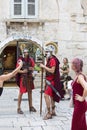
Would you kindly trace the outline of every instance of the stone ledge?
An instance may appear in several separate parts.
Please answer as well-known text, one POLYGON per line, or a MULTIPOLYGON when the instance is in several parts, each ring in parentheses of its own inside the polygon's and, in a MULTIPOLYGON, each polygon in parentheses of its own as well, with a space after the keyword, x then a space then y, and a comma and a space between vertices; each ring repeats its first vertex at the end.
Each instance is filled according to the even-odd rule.
POLYGON ((29 23, 38 23, 42 25, 43 24, 46 22, 58 22, 60 20, 56 19, 49 19, 51 20, 47 19, 6 19, 5 21, 7 24, 8 25, 11 23, 24 23, 24 25, 25 25, 29 23))
POLYGON ((7 26, 9 26, 13 23, 17 23, 21 24, 20 23, 25 25, 23 26, 27 26, 27 24, 31 23, 35 23, 41 25, 43 25, 45 21, 44 20, 32 19, 8 19, 5 21, 7 26))

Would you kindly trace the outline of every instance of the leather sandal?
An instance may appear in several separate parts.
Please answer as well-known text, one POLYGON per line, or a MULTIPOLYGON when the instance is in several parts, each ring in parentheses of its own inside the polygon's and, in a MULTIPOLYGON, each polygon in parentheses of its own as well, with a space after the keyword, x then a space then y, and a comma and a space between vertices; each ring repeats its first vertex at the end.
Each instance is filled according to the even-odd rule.
POLYGON ((30 108, 30 112, 36 112, 36 110, 33 106, 31 107, 30 108))
POLYGON ((23 112, 19 107, 17 110, 18 115, 19 114, 23 114, 23 112))
POLYGON ((55 110, 55 106, 56 105, 52 106, 52 110, 51 114, 52 116, 56 116, 55 110))
POLYGON ((55 112, 52 112, 51 115, 53 116, 57 116, 55 112))
POLYGON ((52 115, 48 112, 44 117, 43 120, 45 120, 52 119, 52 115))

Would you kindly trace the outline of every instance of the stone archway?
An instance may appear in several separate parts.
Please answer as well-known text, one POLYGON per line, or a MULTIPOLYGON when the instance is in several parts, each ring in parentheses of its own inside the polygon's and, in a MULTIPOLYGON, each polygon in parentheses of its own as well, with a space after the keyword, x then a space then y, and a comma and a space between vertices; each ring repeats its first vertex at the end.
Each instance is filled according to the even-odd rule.
POLYGON ((25 35, 13 35, 7 38, 3 41, 0 43, 0 54, 1 54, 5 47, 8 46, 11 41, 18 41, 22 40, 29 41, 30 40, 34 42, 34 44, 36 44, 41 50, 43 48, 43 44, 42 41, 39 40, 35 38, 30 36, 25 36, 27 35, 23 36, 25 35))
MULTIPOLYGON (((43 42, 35 38, 30 36, 18 35, 13 35, 7 38, 3 41, 0 43, 0 54, 2 54, 5 50, 7 48, 11 45, 15 46, 14 45, 14 42, 15 44, 16 42, 15 47, 17 46, 17 42, 23 41, 29 43, 31 41, 33 45, 37 46, 41 51, 44 49, 42 43, 43 42)), ((13 70, 11 69, 7 70, 9 69, 4 69, 3 73, 7 73, 11 71, 13 70)), ((12 79, 9 81, 13 81, 12 82, 16 80, 12 79)), ((13 51, 13 50, 12 49, 12 51, 13 51)), ((16 49, 16 51, 17 51, 17 50, 16 49)))

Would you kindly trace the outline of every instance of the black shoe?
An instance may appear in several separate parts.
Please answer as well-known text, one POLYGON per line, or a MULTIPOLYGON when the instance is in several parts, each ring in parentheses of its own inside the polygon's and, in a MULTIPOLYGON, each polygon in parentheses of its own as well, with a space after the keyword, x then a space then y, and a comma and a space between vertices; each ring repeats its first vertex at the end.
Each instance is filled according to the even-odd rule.
POLYGON ((3 87, 0 87, 0 96, 1 96, 3 91, 3 87))
POLYGON ((70 97, 66 99, 66 100, 70 100, 70 97))

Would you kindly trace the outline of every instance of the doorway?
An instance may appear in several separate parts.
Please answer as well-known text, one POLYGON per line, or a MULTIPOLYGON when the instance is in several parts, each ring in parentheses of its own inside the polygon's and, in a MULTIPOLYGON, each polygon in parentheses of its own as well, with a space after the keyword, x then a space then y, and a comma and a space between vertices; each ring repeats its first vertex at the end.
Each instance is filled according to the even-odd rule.
MULTIPOLYGON (((8 46, 3 50, 2 55, 3 59, 2 57, 3 62, 2 67, 3 65, 3 74, 5 74, 11 72, 14 68, 15 70, 16 64, 17 55, 16 46, 8 46)), ((14 77, 9 80, 5 82, 15 82, 15 77, 14 77)))

